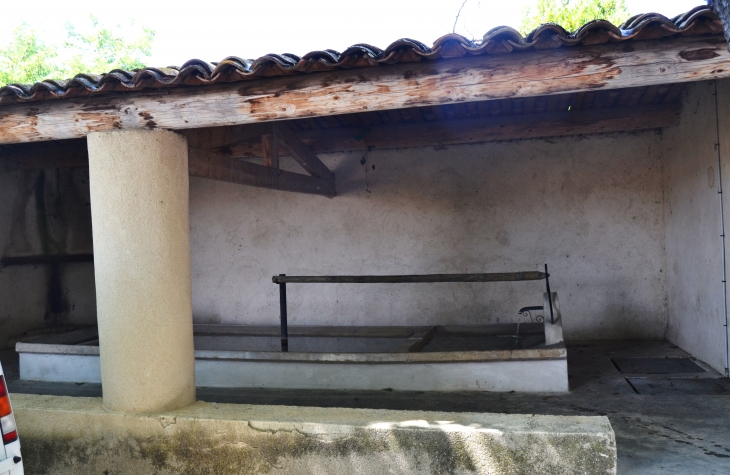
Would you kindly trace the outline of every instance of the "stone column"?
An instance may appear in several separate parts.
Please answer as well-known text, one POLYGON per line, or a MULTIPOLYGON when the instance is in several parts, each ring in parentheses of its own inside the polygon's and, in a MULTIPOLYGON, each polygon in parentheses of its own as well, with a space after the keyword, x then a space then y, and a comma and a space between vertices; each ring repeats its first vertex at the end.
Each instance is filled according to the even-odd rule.
POLYGON ((189 231, 189 211, 188 149, 186 138, 173 132, 160 130, 132 130, 93 133, 88 136, 91 202, 96 290, 104 408, 108 410, 136 413, 176 409, 191 404, 195 399, 189 231))

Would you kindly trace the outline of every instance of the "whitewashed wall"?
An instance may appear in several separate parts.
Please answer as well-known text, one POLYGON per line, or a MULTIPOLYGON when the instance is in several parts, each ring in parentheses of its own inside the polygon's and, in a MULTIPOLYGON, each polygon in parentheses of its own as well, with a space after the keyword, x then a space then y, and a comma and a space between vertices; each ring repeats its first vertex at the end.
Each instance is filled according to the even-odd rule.
MULTIPOLYGON (((668 128, 663 134, 649 132, 429 148, 371 151, 362 165, 363 153, 324 155, 323 159, 336 172, 339 196, 332 199, 252 188, 191 177, 191 209, 194 319, 198 322, 278 324, 278 288, 270 282, 273 274, 379 274, 539 270, 546 261, 551 267, 553 289, 560 292, 567 339, 663 338, 668 324, 665 255, 665 198, 662 151, 668 148, 668 128)), ((310 325, 419 325, 518 321, 517 308, 541 304, 542 282, 505 284, 289 285, 290 323, 310 325)), ((0 342, 25 330, 48 324, 47 271, 41 267, 0 269, 0 342)), ((0 172, 0 252, 4 255, 34 254, 40 251, 34 196, 21 190, 33 184, 28 172, 0 172), (25 215, 29 247, 19 247, 17 218, 25 215)), ((68 310, 65 315, 52 315, 50 321, 93 322, 95 305, 91 264, 65 266, 63 283, 68 310)), ((87 216, 88 188, 83 171, 73 172, 68 198, 78 205, 68 216, 87 216)), ((89 252, 91 246, 69 237, 85 226, 82 221, 54 230, 55 239, 67 243, 67 252, 89 252)))
MULTIPOLYGON (((666 243, 668 314, 667 339, 724 373, 726 355, 724 302, 722 279, 722 232, 720 207, 717 137, 717 117, 715 112, 714 83, 697 83, 689 88, 684 98, 681 126, 663 131, 665 166, 665 197, 666 243)), ((730 169, 725 162, 723 172, 727 179, 730 169)), ((730 143, 722 143, 723 147, 729 147, 730 143)), ((727 86, 722 89, 727 97, 727 86)), ((727 196, 725 206, 730 207, 727 196)), ((730 192, 726 181, 726 191, 730 192)))
MULTIPOLYGON (((278 324, 278 287, 270 282, 273 274, 401 274, 538 270, 546 262, 550 265, 552 289, 560 293, 567 339, 664 338, 666 322, 661 136, 653 132, 596 136, 370 152, 362 166, 363 153, 337 154, 322 157, 336 174, 339 195, 335 199, 257 189, 191 177, 191 226, 194 315, 196 322, 278 324)), ((290 324, 311 325, 403 325, 477 323, 518 321, 519 307, 541 304, 543 282, 486 284, 288 285, 290 324)))

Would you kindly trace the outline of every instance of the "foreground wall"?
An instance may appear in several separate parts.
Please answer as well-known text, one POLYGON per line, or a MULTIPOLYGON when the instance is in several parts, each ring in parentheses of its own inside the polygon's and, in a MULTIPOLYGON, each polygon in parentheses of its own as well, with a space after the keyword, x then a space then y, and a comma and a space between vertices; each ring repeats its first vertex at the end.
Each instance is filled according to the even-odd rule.
MULTIPOLYGON (((191 226, 194 318, 197 323, 278 324, 278 287, 271 283, 271 275, 456 273, 539 270, 548 262, 553 289, 561 295, 566 339, 663 338, 666 324, 661 138, 656 132, 636 133, 430 148, 377 151, 323 156, 324 160, 337 175, 338 196, 333 199, 250 188, 191 177, 191 226)), ((504 284, 288 285, 290 325, 417 325, 515 322, 519 307, 542 304, 543 282, 504 284)))
MULTIPOLYGON (((0 166, 0 257, 51 256, 92 252, 91 227, 89 203, 88 169, 60 169, 3 171, 0 166)), ((20 335, 27 330, 72 324, 95 324, 95 307, 93 265, 89 263, 27 265, 0 267, 0 348, 4 348, 9 338, 20 335)))
MULTIPOLYGON (((720 371, 724 373, 726 357, 724 299, 722 279, 722 232, 718 161, 716 108, 714 96, 715 84, 710 82, 691 85, 683 98, 684 104, 680 126, 664 130, 663 137, 665 164, 665 201, 668 316, 667 339, 720 371)), ((727 178, 730 168, 724 164, 723 174, 727 178)), ((726 211, 730 209, 726 198, 726 211)), ((730 187, 726 184, 726 191, 730 192, 730 187)))
POLYGON ((101 408, 101 399, 26 395, 16 394, 13 399, 26 473, 59 475, 68 474, 230 474, 385 474, 529 474, 552 475, 575 473, 591 475, 616 474, 616 447, 614 434, 607 417, 514 415, 315 408, 276 406, 256 406, 198 403, 177 412, 143 415, 128 415, 108 412, 101 408))

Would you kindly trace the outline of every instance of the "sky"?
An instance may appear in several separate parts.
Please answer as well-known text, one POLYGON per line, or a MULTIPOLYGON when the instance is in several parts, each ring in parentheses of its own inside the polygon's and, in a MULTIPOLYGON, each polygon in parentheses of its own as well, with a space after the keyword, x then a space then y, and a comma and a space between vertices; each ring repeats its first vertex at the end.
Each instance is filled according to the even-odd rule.
MULTIPOLYGON (((452 31, 457 13, 464 0, 197 0, 156 1, 152 0, 127 0, 104 2, 69 0, 33 0, 32 7, 3 9, 3 27, 0 33, 0 44, 7 42, 14 27, 25 21, 48 43, 62 44, 65 22, 79 22, 93 13, 102 23, 113 24, 132 19, 156 32, 151 58, 146 63, 151 66, 179 65, 192 58, 215 62, 229 56, 255 58, 268 53, 293 53, 300 56, 312 50, 331 49, 341 51, 353 44, 366 43, 383 48, 395 40, 406 37, 431 45, 437 38, 452 31)), ((502 25, 518 27, 524 10, 536 0, 467 0, 456 26, 456 32, 471 38, 479 38, 491 28, 502 25)), ((631 14, 657 12, 671 17, 703 4, 704 0, 625 0, 631 14)))

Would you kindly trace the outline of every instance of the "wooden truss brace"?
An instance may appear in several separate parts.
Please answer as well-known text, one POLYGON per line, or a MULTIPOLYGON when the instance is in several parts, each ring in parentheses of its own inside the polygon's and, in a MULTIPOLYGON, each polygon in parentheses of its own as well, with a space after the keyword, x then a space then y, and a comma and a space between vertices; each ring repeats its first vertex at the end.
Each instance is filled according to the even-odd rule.
POLYGON ((189 157, 189 175, 247 185, 289 191, 332 196, 336 194, 334 175, 309 147, 293 132, 287 124, 274 122, 266 124, 257 124, 253 127, 238 126, 227 128, 203 129, 188 131, 189 157), (263 166, 234 158, 233 148, 237 145, 249 141, 258 135, 261 139, 261 149, 263 153, 263 166), (289 153, 311 176, 281 170, 279 166, 280 146, 286 149, 289 153))

